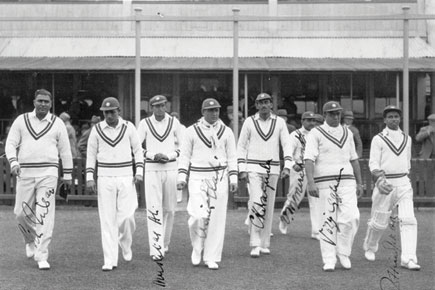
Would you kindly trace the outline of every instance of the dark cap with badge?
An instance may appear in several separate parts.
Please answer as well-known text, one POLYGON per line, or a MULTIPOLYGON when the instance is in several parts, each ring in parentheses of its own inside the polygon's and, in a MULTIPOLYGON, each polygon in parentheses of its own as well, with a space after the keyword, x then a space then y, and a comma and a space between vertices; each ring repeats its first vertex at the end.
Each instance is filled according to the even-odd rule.
POLYGON ((354 115, 352 111, 344 111, 343 116, 343 118, 352 119, 354 119, 354 115))
POLYGON ((387 113, 390 112, 394 111, 395 112, 399 113, 400 117, 402 114, 402 110, 398 107, 394 105, 388 105, 390 106, 386 106, 383 111, 383 117, 385 118, 387 113))
POLYGON ((302 120, 307 119, 316 119, 316 117, 314 113, 310 111, 307 111, 303 113, 301 117, 302 120))
POLYGON ((161 95, 157 95, 151 98, 149 104, 150 102, 150 106, 152 106, 162 104, 167 102, 167 98, 165 96, 161 95))
POLYGON ((119 109, 120 107, 119 101, 115 98, 113 97, 109 97, 104 99, 100 108, 101 111, 105 111, 119 109))
POLYGON ((202 104, 202 110, 217 108, 221 108, 221 106, 217 100, 213 98, 207 98, 209 99, 205 99, 202 104))
POLYGON ((260 101, 268 99, 272 101, 272 97, 269 94, 265 93, 260 93, 257 97, 255 101, 257 102, 260 101))
POLYGON ((342 109, 341 105, 338 102, 334 101, 330 101, 326 103, 325 103, 323 107, 323 111, 324 113, 327 112, 337 111, 341 111, 342 109))
POLYGON ((314 114, 314 119, 315 117, 316 122, 321 123, 325 122, 324 121, 324 117, 322 115, 318 114, 314 114))

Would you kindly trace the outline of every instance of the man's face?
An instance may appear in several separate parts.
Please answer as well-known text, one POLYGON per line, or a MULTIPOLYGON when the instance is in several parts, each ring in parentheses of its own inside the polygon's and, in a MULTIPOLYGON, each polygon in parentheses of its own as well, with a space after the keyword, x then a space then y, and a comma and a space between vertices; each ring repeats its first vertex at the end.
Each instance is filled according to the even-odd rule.
POLYGON ((105 120, 109 126, 116 124, 118 120, 120 111, 119 109, 115 109, 113 110, 109 110, 103 111, 103 115, 104 113, 105 120))
POLYGON ((273 107, 273 104, 270 99, 264 99, 266 100, 261 100, 256 102, 256 108, 260 114, 266 114, 270 113, 273 107))
POLYGON ((349 118, 344 118, 343 120, 344 124, 348 125, 349 126, 353 124, 353 119, 349 118))
POLYGON ((161 118, 165 116, 166 108, 165 102, 161 104, 153 105, 152 108, 153 113, 156 118, 161 118))
POLYGON ((34 104, 35 110, 37 115, 46 115, 49 111, 51 108, 52 104, 50 96, 46 95, 38 94, 40 95, 37 95, 33 102, 34 104))
POLYGON ((399 128, 400 122, 400 118, 401 118, 399 113, 395 111, 389 111, 391 112, 387 112, 384 118, 384 122, 388 128, 392 130, 396 130, 399 128))
POLYGON ((204 109, 202 112, 203 116, 205 120, 206 121, 211 124, 214 124, 219 118, 220 109, 218 108, 212 108, 210 109, 204 109))
POLYGON ((309 131, 317 125, 317 123, 315 119, 303 119, 302 121, 302 125, 305 129, 309 131))
POLYGON ((330 126, 332 127, 336 127, 339 126, 341 118, 341 111, 337 110, 339 111, 330 111, 325 113, 327 114, 324 115, 326 123, 330 126))

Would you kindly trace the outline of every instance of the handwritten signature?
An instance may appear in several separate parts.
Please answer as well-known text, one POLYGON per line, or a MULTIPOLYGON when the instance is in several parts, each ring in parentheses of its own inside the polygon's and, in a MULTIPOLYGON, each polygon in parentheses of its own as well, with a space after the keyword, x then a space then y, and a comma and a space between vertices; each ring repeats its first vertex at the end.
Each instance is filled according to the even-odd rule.
POLYGON ((266 169, 266 176, 263 181, 262 188, 263 193, 260 199, 260 203, 254 201, 251 210, 253 214, 249 214, 249 219, 253 225, 259 228, 264 228, 264 222, 266 214, 266 209, 268 197, 267 194, 267 189, 275 190, 269 183, 272 158, 264 163, 260 163, 261 167, 266 169))
MULTIPOLYGON (((305 175, 303 168, 303 163, 297 164, 303 169, 299 172, 299 176, 297 180, 297 185, 288 205, 284 209, 283 213, 281 214, 280 219, 288 224, 294 220, 293 216, 300 207, 300 202, 304 194, 303 189, 303 183, 305 175)), ((298 130, 295 136, 299 141, 301 145, 300 160, 303 160, 306 142, 303 134, 298 130)))
MULTIPOLYGON (((158 267, 157 276, 157 277, 153 279, 153 284, 163 287, 166 287, 166 284, 165 279, 163 275, 164 271, 163 264, 163 260, 164 256, 162 252, 162 247, 159 243, 160 238, 162 234, 155 231, 153 231, 153 238, 152 238, 154 242, 152 246, 152 247, 159 253, 152 256, 153 261, 155 262, 158 267)), ((159 212, 157 209, 154 213, 152 210, 148 209, 148 219, 157 224, 160 225, 162 224, 160 219, 158 217, 159 212)))
MULTIPOLYGON (((337 233, 341 231, 340 230, 336 220, 332 214, 335 213, 339 206, 342 201, 337 192, 340 182, 341 182, 342 172, 345 168, 341 168, 338 176, 336 179, 336 184, 332 186, 332 185, 329 186, 330 190, 331 188, 330 195, 327 200, 330 205, 331 205, 331 209, 329 210, 329 214, 326 219, 319 232, 323 241, 335 246, 336 244, 336 239, 335 230, 337 233)), ((322 215, 326 215, 325 211, 322 215)))
MULTIPOLYGON (((35 210, 26 202, 22 202, 22 210, 25 215, 25 217, 29 223, 36 225, 44 225, 44 221, 49 212, 50 205, 50 201, 48 200, 55 192, 52 187, 45 192, 45 196, 42 197, 40 202, 38 201, 35 202, 35 210), (39 209, 42 211, 39 215, 35 212, 39 209)), ((37 234, 39 233, 33 233, 33 229, 31 229, 25 224, 23 225, 18 223, 18 227, 22 234, 28 239, 25 240, 34 240, 36 245, 40 244, 40 241, 44 233, 37 234)))
MULTIPOLYGON (((211 180, 205 178, 202 183, 200 188, 201 192, 205 193, 206 197, 206 209, 207 215, 204 222, 204 226, 199 228, 201 232, 197 235, 204 240, 207 236, 209 223, 210 223, 211 214, 215 207, 211 205, 211 199, 217 199, 217 185, 218 181, 222 181, 224 174, 224 170, 219 178, 219 171, 220 167, 213 167, 215 174, 211 180)), ((203 205, 200 206, 203 207, 203 205)))
POLYGON ((398 267, 398 259, 400 248, 397 242, 397 233, 396 226, 398 223, 398 216, 394 217, 390 217, 390 229, 393 231, 389 235, 387 239, 381 245, 386 249, 393 250, 393 265, 388 267, 385 271, 386 272, 381 278, 379 282, 381 290, 387 289, 383 287, 391 283, 395 289, 400 289, 400 285, 398 267))

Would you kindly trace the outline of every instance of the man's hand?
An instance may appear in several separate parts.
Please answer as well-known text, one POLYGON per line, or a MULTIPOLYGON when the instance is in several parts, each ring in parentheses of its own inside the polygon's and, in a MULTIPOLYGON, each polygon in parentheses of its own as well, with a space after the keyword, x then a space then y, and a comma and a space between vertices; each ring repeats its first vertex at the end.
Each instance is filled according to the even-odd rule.
POLYGON ((319 197, 319 191, 316 185, 314 184, 316 183, 308 183, 307 187, 307 191, 309 195, 315 197, 319 197))
POLYGON ((11 174, 12 172, 13 176, 20 176, 21 172, 20 165, 18 164, 19 165, 14 165, 11 169, 11 174))
POLYGON ((303 168, 302 166, 298 164, 294 164, 293 167, 293 168, 296 172, 300 172, 303 168))
POLYGON ((364 192, 364 189, 362 184, 357 184, 357 192, 356 190, 357 198, 359 199, 361 198, 364 192))
POLYGON ((288 168, 284 168, 281 173, 280 177, 281 179, 286 178, 290 176, 290 170, 288 168))
POLYGON ((139 174, 136 174, 133 179, 133 182, 136 184, 141 184, 139 183, 143 182, 143 176, 139 174))
POLYGON ((240 172, 239 175, 239 180, 242 181, 247 181, 245 182, 249 183, 248 172, 240 172))
POLYGON ((183 190, 186 185, 186 182, 184 181, 180 181, 178 182, 177 183, 177 190, 183 190))
POLYGON ((95 194, 96 192, 96 184, 94 180, 89 180, 88 182, 87 180, 86 186, 87 190, 92 194, 95 194))
POLYGON ((230 183, 230 191, 231 193, 235 193, 236 192, 238 187, 237 183, 230 183))

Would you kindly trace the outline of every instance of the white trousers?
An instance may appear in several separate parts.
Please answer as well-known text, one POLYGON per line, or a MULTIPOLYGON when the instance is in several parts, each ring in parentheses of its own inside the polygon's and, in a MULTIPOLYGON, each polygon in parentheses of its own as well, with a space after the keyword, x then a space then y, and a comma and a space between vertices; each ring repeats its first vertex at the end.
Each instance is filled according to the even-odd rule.
POLYGON ((276 187, 278 179, 278 175, 273 174, 265 174, 253 172, 249 172, 248 175, 249 180, 248 187, 250 197, 248 204, 248 219, 250 230, 250 246, 255 247, 270 248, 270 235, 272 227, 274 206, 276 193, 276 187))
POLYGON ((335 189, 334 184, 329 188, 319 190, 319 225, 320 223, 319 233, 320 245, 323 263, 326 264, 336 264, 338 254, 346 256, 350 256, 354 239, 359 226, 359 222, 360 214, 357 205, 356 186, 351 186, 343 187, 339 186, 335 189))
POLYGON ((123 250, 127 251, 131 249, 132 241, 132 237, 136 227, 135 223, 134 214, 138 206, 137 196, 132 176, 109 177, 101 175, 98 179, 98 209, 99 213, 104 257, 104 265, 118 266, 118 244, 123 250))
POLYGON ((189 180, 189 197, 187 209, 190 216, 188 222, 189 231, 193 250, 199 253, 203 250, 203 258, 204 262, 220 262, 221 260, 224 241, 229 185, 226 170, 225 172, 219 171, 219 178, 199 180, 189 180))
POLYGON ((48 258, 48 247, 51 241, 54 226, 55 214, 55 196, 58 178, 55 176, 45 176, 47 177, 29 178, 17 178, 17 190, 14 211, 18 222, 18 226, 24 237, 25 243, 35 243, 36 248, 34 258, 37 261, 46 261, 48 258))
POLYGON ((319 198, 313 197, 307 193, 308 199, 310 213, 311 227, 311 235, 313 238, 317 238, 319 234, 320 225, 319 220, 322 213, 320 213, 319 208, 319 198))
POLYGON ((412 260, 417 263, 416 249, 417 245, 417 221, 414 214, 413 199, 413 192, 411 184, 410 183, 400 186, 395 186, 392 192, 388 195, 380 194, 378 189, 375 187, 373 191, 371 217, 368 222, 368 227, 363 247, 365 251, 370 250, 374 252, 378 251, 379 242, 385 230, 388 226, 390 222, 390 217, 394 209, 397 207, 398 211, 398 217, 400 225, 401 245, 402 252, 401 255, 401 261, 406 263, 412 260))
POLYGON ((177 172, 175 169, 170 171, 145 171, 145 192, 147 211, 147 219, 150 255, 158 257, 159 255, 164 253, 164 248, 169 246, 173 227, 175 210, 177 203, 177 191, 176 186, 177 172), (156 237, 159 237, 156 242, 156 237))

